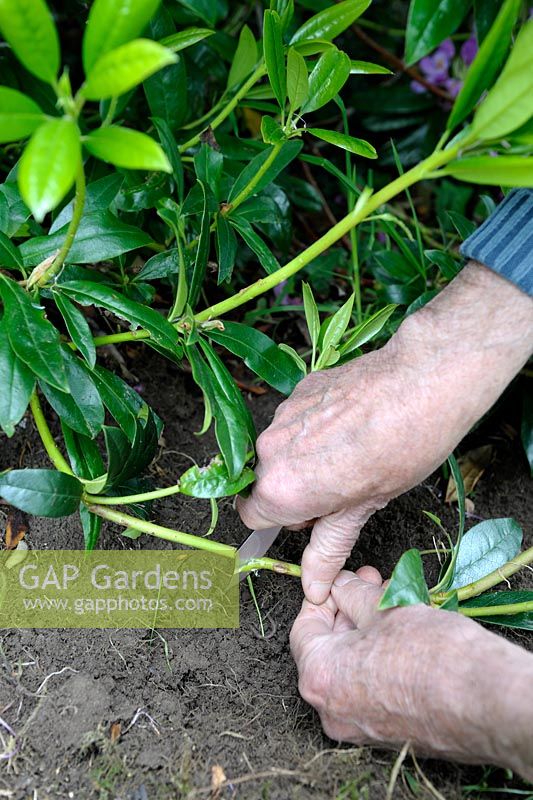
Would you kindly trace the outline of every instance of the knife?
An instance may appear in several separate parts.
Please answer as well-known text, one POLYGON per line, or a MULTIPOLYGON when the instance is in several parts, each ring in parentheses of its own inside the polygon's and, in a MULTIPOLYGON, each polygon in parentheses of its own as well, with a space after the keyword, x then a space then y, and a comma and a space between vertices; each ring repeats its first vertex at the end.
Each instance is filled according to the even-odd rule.
MULTIPOLYGON (((270 548, 280 533, 282 526, 275 526, 271 528, 260 530, 254 530, 247 538, 238 550, 238 563, 239 567, 254 559, 263 557, 270 548)), ((240 572, 239 580, 241 581, 245 579, 250 572, 240 572)))

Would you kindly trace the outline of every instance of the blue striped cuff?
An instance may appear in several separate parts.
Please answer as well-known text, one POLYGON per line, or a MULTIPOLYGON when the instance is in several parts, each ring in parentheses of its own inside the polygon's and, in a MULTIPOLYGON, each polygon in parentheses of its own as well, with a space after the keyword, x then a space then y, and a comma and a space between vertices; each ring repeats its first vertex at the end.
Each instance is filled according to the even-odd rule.
POLYGON ((514 189, 497 208, 491 216, 461 245, 460 252, 464 257, 478 261, 512 282, 529 295, 533 297, 533 188, 514 189))

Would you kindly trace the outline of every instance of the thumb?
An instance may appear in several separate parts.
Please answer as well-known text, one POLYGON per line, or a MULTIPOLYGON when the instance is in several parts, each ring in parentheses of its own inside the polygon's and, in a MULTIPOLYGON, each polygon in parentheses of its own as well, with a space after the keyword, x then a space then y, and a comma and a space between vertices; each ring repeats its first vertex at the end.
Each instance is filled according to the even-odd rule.
POLYGON ((307 599, 312 603, 319 604, 323 603, 329 595, 334 580, 350 554, 359 534, 361 528, 370 515, 370 511, 364 511, 360 508, 353 508, 340 511, 321 518, 315 523, 309 543, 304 552, 302 560, 302 585, 307 599))
POLYGON ((340 612, 351 621, 356 628, 361 628, 370 625, 378 613, 377 605, 383 592, 381 576, 378 571, 370 567, 363 567, 355 574, 345 571, 340 572, 336 578, 332 587, 331 594, 340 612))

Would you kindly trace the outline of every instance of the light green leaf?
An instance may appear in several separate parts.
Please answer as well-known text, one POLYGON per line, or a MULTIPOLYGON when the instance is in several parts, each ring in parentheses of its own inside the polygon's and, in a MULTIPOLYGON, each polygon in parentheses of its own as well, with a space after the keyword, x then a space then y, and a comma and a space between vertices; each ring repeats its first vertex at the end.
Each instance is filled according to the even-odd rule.
POLYGON ((350 322, 354 299, 353 294, 332 317, 324 334, 322 345, 322 351, 325 352, 331 347, 336 348, 345 332, 350 322))
POLYGON ((268 115, 264 115, 261 120, 261 135, 265 143, 270 144, 276 144, 284 141, 287 137, 281 125, 274 119, 268 115))
POLYGON ((31 135, 46 119, 45 115, 34 101, 19 91, 6 87, 0 86, 0 144, 17 141, 31 135))
POLYGON ((357 326, 350 334, 346 342, 341 346, 340 351, 341 355, 345 355, 369 341, 379 333, 397 307, 397 304, 390 304, 381 309, 357 326))
POLYGON ((23 470, 13 470, 0 474, 0 494, 7 502, 20 509, 34 515, 55 518, 70 515, 77 510, 83 490, 82 484, 73 476, 53 470, 41 469, 25 469, 23 470))
POLYGON ((285 343, 280 343, 278 346, 280 350, 286 353, 291 357, 302 374, 302 377, 307 375, 307 366, 304 360, 294 348, 289 345, 285 343))
POLYGON ((306 322, 312 345, 313 351, 313 363, 314 361, 314 356, 318 342, 320 331, 320 322, 318 310, 310 285, 302 281, 302 290, 305 316, 306 322))
POLYGON ((142 170, 158 170, 166 172, 172 172, 172 168, 161 146, 149 136, 141 132, 118 126, 107 126, 93 131, 83 138, 83 143, 86 149, 95 157, 119 167, 142 170))
POLYGON ((320 139, 357 155, 369 158, 377 158, 377 153, 375 149, 371 144, 364 140, 356 138, 340 132, 316 128, 306 128, 306 132, 320 139))
POLYGON ((263 45, 264 57, 268 75, 272 89, 280 107, 284 108, 287 91, 287 84, 285 58, 282 35, 281 21, 278 14, 274 11, 267 10, 264 15, 263 32, 263 45))
POLYGON ((230 478, 225 462, 221 456, 216 456, 206 467, 193 466, 180 476, 179 483, 181 493, 198 498, 217 498, 231 496, 239 493, 255 480, 255 474, 250 468, 245 467, 237 478, 230 478))
POLYGON ((228 90, 245 80, 252 72, 258 60, 258 50, 257 43, 253 34, 248 26, 244 25, 241 30, 237 46, 228 75, 227 86, 228 90))
POLYGON ((0 32, 12 48, 18 59, 29 72, 49 84, 53 84, 56 79, 60 64, 60 55, 58 34, 51 14, 44 0, 0 0, 0 32))
POLYGON ((153 41, 145 39, 136 39, 121 46, 105 54, 93 67, 80 91, 83 96, 91 100, 98 100, 118 96, 130 90, 164 67, 177 62, 177 57, 168 49, 153 41))
POLYGON ((462 539, 458 549, 453 580, 449 589, 457 589, 474 582, 501 567, 516 556, 520 551, 523 536, 522 530, 517 522, 510 518, 484 520, 466 532, 462 539))
POLYGON ((0 426, 10 438, 14 433, 15 427, 22 418, 25 412, 35 385, 35 377, 29 368, 15 354, 10 344, 7 333, 5 320, 1 320, 0 327, 0 426))
MULTIPOLYGON (((254 190, 254 194, 258 194, 282 172, 294 158, 298 155, 302 148, 302 143, 295 141, 288 141, 281 148, 276 158, 255 186, 254 190)), ((229 203, 242 192, 249 184, 263 164, 271 156, 272 148, 267 148, 252 159, 238 176, 230 191, 228 198, 229 203)))
POLYGON ((371 62, 351 59, 350 74, 378 74, 382 75, 389 74, 394 74, 391 70, 382 66, 371 62))
POLYGON ((56 207, 72 187, 81 162, 80 134, 77 125, 67 118, 49 120, 39 127, 34 133, 21 158, 18 174, 18 182, 21 196, 38 222, 42 221, 45 215, 56 207))
POLYGON ((86 28, 84 33, 82 50, 84 70, 86 74, 90 72, 100 57, 139 36, 142 32, 160 4, 160 0, 94 0, 90 10, 86 28))
POLYGON ((192 27, 168 36, 160 40, 161 44, 174 52, 178 52, 201 41, 215 33, 215 31, 207 28, 202 28, 192 27))
POLYGON ((371 0, 345 0, 321 11, 309 19, 296 31, 291 40, 291 44, 307 40, 320 39, 330 41, 347 29, 370 5, 371 0))
POLYGON ((379 605, 380 610, 396 607, 408 606, 423 603, 429 605, 430 601, 429 591, 424 577, 423 566, 420 552, 416 549, 411 549, 403 554, 395 567, 388 586, 381 598, 379 605))
POLYGON ((475 156, 462 158, 452 162, 442 170, 443 174, 450 175, 460 180, 479 184, 518 187, 533 187, 533 157, 513 156, 475 156))
POLYGON ((300 108, 307 98, 308 94, 309 83, 307 66, 304 58, 294 47, 290 47, 288 51, 287 64, 287 89, 291 113, 300 108))
POLYGON ((301 110, 302 115, 317 110, 331 101, 344 85, 350 74, 350 60, 346 53, 340 51, 335 48, 332 48, 322 54, 309 76, 309 88, 308 97, 301 110))

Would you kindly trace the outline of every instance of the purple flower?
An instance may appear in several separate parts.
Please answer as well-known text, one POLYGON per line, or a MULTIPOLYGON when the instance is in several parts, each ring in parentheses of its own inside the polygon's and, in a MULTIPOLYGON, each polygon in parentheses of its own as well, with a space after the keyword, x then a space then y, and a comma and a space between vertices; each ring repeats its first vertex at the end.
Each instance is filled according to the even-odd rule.
POLYGON ((472 35, 470 38, 465 41, 461 47, 460 52, 461 57, 463 61, 466 66, 470 66, 478 52, 478 46, 476 38, 472 35))
POLYGON ((282 281, 281 283, 275 286, 273 290, 276 297, 279 298, 279 305, 298 305, 302 302, 301 298, 295 297, 291 297, 284 293, 286 290, 287 285, 287 281, 282 281))
POLYGON ((444 81, 444 86, 450 96, 454 98, 458 95, 461 89, 462 85, 462 81, 456 78, 449 78, 444 81))
POLYGON ((419 67, 427 79, 432 83, 438 85, 443 83, 447 78, 451 61, 455 53, 455 47, 451 39, 446 39, 432 55, 424 57, 419 63, 419 67))

